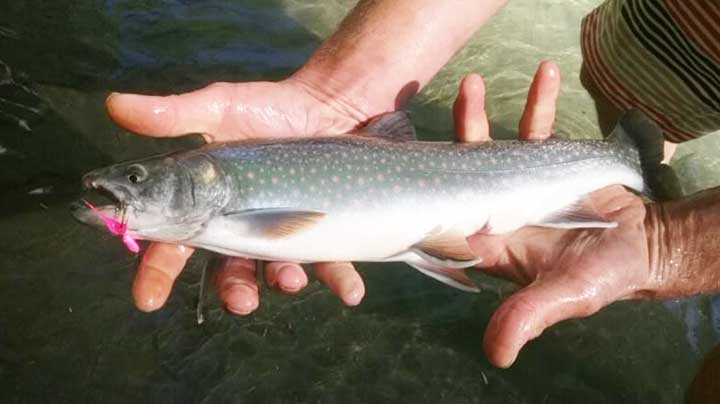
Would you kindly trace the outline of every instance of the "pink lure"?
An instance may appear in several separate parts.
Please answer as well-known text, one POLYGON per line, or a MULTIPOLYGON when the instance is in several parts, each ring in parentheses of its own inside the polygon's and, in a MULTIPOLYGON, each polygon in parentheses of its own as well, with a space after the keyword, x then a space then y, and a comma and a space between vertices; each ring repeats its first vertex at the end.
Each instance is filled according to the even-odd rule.
POLYGON ((99 210, 87 200, 82 201, 96 214, 102 219, 110 233, 114 235, 118 235, 122 237, 122 241, 128 250, 134 253, 138 253, 140 251, 140 247, 136 240, 127 234, 127 223, 122 223, 106 215, 99 210))

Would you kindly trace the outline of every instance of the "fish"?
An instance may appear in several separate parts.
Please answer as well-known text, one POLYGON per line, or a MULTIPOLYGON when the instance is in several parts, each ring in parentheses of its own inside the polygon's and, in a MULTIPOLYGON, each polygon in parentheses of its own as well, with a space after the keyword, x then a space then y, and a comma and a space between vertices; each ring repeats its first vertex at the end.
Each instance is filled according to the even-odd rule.
POLYGON ((348 135, 227 142, 113 165, 86 173, 82 180, 84 187, 109 193, 114 203, 91 208, 78 203, 73 209, 74 216, 83 223, 104 227, 103 217, 123 216, 124 234, 133 239, 180 243, 230 256, 303 263, 345 261, 386 262, 401 261, 442 282, 465 291, 480 291, 463 270, 482 262, 467 244, 467 237, 479 233, 494 235, 511 232, 525 226, 564 228, 608 228, 618 225, 600 215, 587 200, 589 193, 617 183, 640 194, 652 195, 651 179, 662 159, 662 131, 638 110, 626 113, 607 140, 567 140, 552 138, 540 141, 514 140, 468 143, 418 141, 407 112, 401 111, 383 114, 348 135))

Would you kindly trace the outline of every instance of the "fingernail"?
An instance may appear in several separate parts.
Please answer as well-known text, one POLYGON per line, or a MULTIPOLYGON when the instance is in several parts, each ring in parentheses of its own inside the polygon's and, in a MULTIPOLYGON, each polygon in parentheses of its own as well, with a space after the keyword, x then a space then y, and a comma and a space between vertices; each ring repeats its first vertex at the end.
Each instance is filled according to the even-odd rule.
POLYGON ((541 62, 541 66, 544 66, 546 69, 548 77, 553 78, 557 77, 559 73, 557 66, 551 61, 545 61, 541 62))
POLYGON ((111 92, 106 98, 105 103, 107 109, 110 114, 112 114, 114 110, 114 106, 113 99, 119 94, 115 92, 111 92))
POLYGON ((136 307, 141 311, 146 312, 151 312, 156 311, 161 308, 163 304, 166 299, 163 298, 165 294, 161 291, 152 291, 147 289, 139 298, 136 298, 135 303, 136 307))
POLYGON ((351 306, 357 306, 361 301, 363 297, 364 293, 363 288, 356 285, 356 286, 352 287, 349 292, 343 295, 343 300, 346 305, 351 306))
POLYGON ((500 364, 499 363, 499 367, 503 369, 507 369, 511 367, 514 363, 517 358, 517 353, 514 355, 505 362, 500 364))
POLYGON ((473 73, 468 75, 465 79, 468 86, 473 89, 476 90, 482 87, 483 83, 481 76, 475 73, 473 73))
POLYGON ((146 312, 151 312, 157 310, 157 306, 155 298, 151 296, 146 298, 141 301, 137 301, 136 303, 136 307, 141 311, 146 312))
POLYGON ((113 103, 112 104, 113 99, 120 95, 120 93, 115 92, 111 92, 106 98, 105 102, 106 106, 110 109, 112 109, 113 103))
POLYGON ((227 308, 228 311, 234 314, 241 315, 248 315, 252 313, 256 308, 251 306, 253 305, 232 306, 228 305, 227 308))
POLYGON ((239 296, 226 303, 226 309, 235 314, 242 315, 246 315, 251 313, 257 309, 259 305, 258 299, 249 296, 257 292, 246 285, 234 285, 229 293, 233 295, 238 294, 239 296))
POLYGON ((160 309, 166 300, 170 292, 169 286, 158 280, 145 277, 143 278, 136 279, 133 285, 133 297, 136 307, 143 312, 151 312, 160 309))
POLYGON ((284 265, 279 268, 276 278, 278 285, 282 291, 292 293, 296 292, 302 289, 306 284, 304 277, 298 275, 295 271, 297 268, 292 265, 284 265))

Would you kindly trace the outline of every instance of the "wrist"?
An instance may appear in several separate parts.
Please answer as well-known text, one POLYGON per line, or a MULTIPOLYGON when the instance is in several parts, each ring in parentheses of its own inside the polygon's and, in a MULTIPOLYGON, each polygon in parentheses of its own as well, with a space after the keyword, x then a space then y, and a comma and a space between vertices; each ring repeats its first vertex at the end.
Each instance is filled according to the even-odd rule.
POLYGON ((337 31, 320 46, 302 68, 291 78, 305 85, 316 97, 359 120, 366 120, 380 114, 402 108, 445 64, 464 44, 476 29, 480 26, 502 6, 506 0, 485 0, 473 2, 422 0, 369 0, 360 2, 342 22, 337 31))
POLYGON ((644 221, 645 233, 647 238, 648 248, 648 265, 649 277, 648 284, 644 289, 639 292, 640 297, 651 298, 665 298, 672 297, 672 292, 669 286, 675 283, 675 278, 679 264, 672 256, 673 247, 670 244, 669 213, 662 203, 651 203, 646 205, 646 216, 644 221))
POLYGON ((334 135, 347 133, 361 126, 372 117, 364 112, 352 98, 333 90, 320 81, 299 76, 295 74, 279 83, 292 90, 289 93, 297 95, 298 99, 292 101, 300 105, 305 105, 307 117, 307 135, 334 135))
POLYGON ((720 217, 717 213, 720 202, 720 189, 716 188, 698 193, 689 197, 663 203, 647 205, 648 211, 645 222, 646 231, 648 236, 649 264, 651 279, 648 295, 654 298, 676 298, 705 293, 712 293, 720 290, 720 237, 717 232, 720 225, 720 217))
POLYGON ((359 124, 364 123, 375 116, 395 110, 395 98, 386 91, 374 85, 374 80, 371 66, 364 65, 362 71, 353 66, 349 66, 344 64, 336 65, 311 59, 308 63, 295 73, 287 80, 328 108, 340 115, 348 117, 359 124))
POLYGON ((360 2, 342 22, 337 31, 320 46, 304 66, 287 81, 300 87, 310 96, 334 113, 362 123, 375 116, 402 108, 442 67, 470 37, 472 33, 502 6, 507 0, 486 0, 474 2, 422 0, 369 0, 360 2))

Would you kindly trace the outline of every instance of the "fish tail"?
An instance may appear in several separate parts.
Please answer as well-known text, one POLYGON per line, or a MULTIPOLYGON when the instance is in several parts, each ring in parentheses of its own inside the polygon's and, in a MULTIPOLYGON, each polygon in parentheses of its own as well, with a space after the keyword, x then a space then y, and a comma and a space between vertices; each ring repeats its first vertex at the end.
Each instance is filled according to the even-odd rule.
POLYGON ((639 110, 633 109, 624 113, 608 139, 623 148, 629 147, 638 152, 639 164, 645 184, 644 194, 652 199, 662 187, 660 183, 660 173, 663 156, 664 138, 662 130, 649 118, 639 110))

